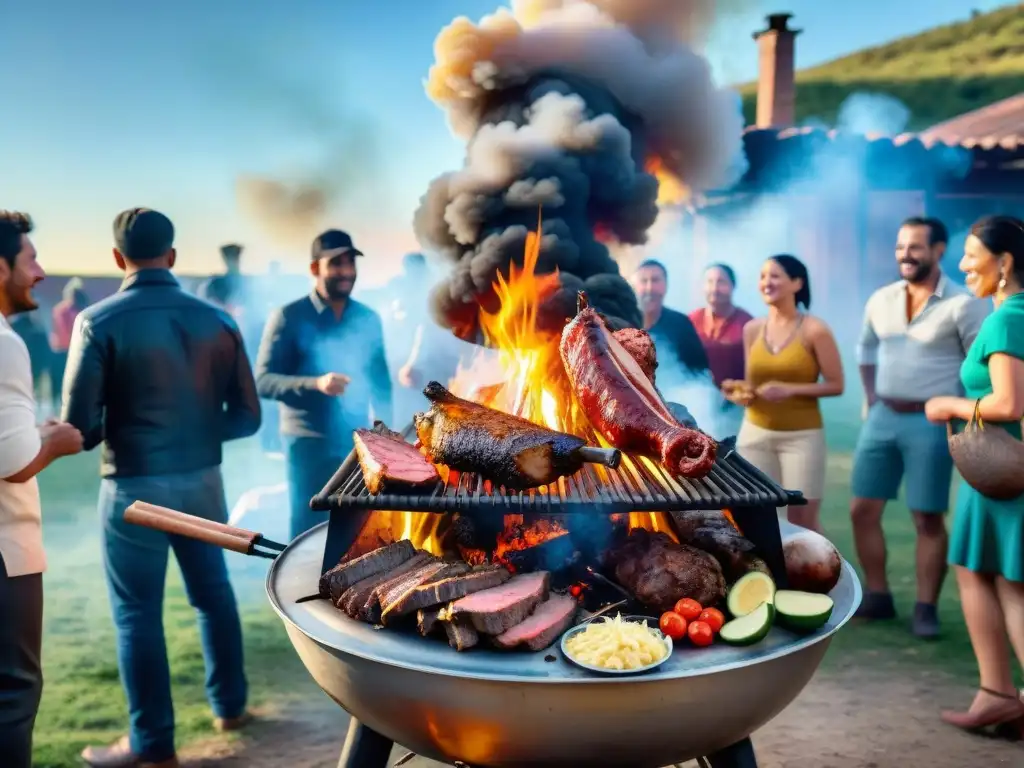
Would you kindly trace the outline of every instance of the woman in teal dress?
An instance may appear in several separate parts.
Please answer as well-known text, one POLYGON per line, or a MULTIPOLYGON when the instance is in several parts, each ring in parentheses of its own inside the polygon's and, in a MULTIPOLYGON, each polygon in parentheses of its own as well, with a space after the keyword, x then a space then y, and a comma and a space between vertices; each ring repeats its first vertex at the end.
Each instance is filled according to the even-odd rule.
MULTIPOLYGON (((968 730, 995 728, 997 732, 1012 737, 1024 737, 1024 700, 1015 688, 1007 640, 1024 668, 1024 496, 1012 501, 997 501, 984 496, 961 480, 950 539, 949 561, 955 570, 965 619, 979 668, 981 686, 967 712, 943 712, 942 717, 946 723, 968 730)), ((966 398, 938 397, 927 402, 926 413, 931 422, 968 421, 980 400, 980 415, 987 425, 1003 427, 1019 440, 1024 409, 1024 222, 1012 216, 995 216, 982 219, 972 227, 959 268, 966 274, 966 285, 979 298, 993 298, 996 309, 984 322, 960 370, 966 398)))

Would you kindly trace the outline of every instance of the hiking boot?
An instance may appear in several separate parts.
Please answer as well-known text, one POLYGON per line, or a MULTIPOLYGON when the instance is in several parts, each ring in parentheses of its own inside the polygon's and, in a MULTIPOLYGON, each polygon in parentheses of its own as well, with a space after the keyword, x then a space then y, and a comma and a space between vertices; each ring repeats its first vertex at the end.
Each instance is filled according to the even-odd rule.
POLYGON ((87 747, 81 754, 82 759, 93 768, 181 768, 176 757, 156 762, 143 760, 132 752, 128 735, 108 746, 100 747, 87 747))
POLYGON ((912 631, 915 636, 922 639, 937 639, 940 635, 940 625, 937 613, 937 608, 935 605, 919 602, 915 604, 912 626, 912 631))
POLYGON ((885 592, 865 592, 862 602, 855 614, 855 617, 868 620, 888 620, 895 619, 897 614, 891 593, 885 592))

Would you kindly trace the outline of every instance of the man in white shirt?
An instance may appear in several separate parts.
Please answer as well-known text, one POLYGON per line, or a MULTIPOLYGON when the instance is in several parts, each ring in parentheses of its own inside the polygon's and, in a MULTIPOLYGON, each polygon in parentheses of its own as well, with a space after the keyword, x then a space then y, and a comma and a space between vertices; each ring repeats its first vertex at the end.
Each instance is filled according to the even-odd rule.
POLYGON ((42 627, 42 573, 46 566, 42 540, 40 503, 36 475, 56 459, 82 450, 82 434, 73 426, 52 421, 37 427, 31 365, 27 347, 8 322, 13 315, 38 308, 31 290, 45 276, 28 236, 33 226, 25 214, 0 211, 0 763, 6 768, 31 768, 32 731, 42 689, 40 658, 42 627))

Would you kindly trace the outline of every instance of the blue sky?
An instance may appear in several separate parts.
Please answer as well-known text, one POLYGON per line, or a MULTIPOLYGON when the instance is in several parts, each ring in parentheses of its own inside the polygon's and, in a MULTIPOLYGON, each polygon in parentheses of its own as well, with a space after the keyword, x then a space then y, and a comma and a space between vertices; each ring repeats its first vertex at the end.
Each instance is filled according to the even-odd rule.
MULTIPOLYGON (((218 270, 217 246, 228 239, 247 243, 252 269, 275 257, 296 269, 304 266, 305 248, 275 242, 237 209, 233 182, 243 172, 285 176, 313 167, 344 180, 345 189, 336 224, 351 231, 369 255, 360 280, 376 284, 393 273, 403 252, 414 246, 409 223, 419 197, 432 177, 461 163, 462 145, 449 134, 443 115, 425 96, 421 85, 432 60, 435 34, 456 15, 477 19, 499 6, 497 0, 381 0, 377 3, 348 0, 182 0, 160 4, 123 0, 12 0, 3 11, 4 44, 0 51, 6 105, 0 125, 0 206, 30 211, 38 222, 37 245, 50 271, 111 272, 110 223, 117 211, 137 204, 156 207, 171 215, 177 225, 180 268, 188 272, 218 270), (332 162, 330 156, 353 130, 366 137, 358 152, 332 162)), ((720 29, 710 55, 723 83, 756 77, 756 48, 750 37, 766 12, 790 11, 804 33, 798 40, 798 66, 808 66, 848 52, 1005 4, 980 0, 751 0, 751 12, 720 29)))

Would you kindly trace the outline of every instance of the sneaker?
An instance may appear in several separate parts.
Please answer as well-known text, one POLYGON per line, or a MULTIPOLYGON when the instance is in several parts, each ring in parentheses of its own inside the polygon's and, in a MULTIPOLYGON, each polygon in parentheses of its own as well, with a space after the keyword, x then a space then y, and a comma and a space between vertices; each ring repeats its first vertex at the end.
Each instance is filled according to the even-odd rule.
POLYGON ((891 593, 885 592, 865 592, 862 602, 857 611, 855 617, 868 620, 888 620, 895 619, 897 614, 891 593))
POLYGON ((918 602, 915 605, 914 615, 912 625, 912 632, 916 637, 929 640, 938 638, 940 634, 940 625, 937 613, 937 609, 935 605, 918 602))

